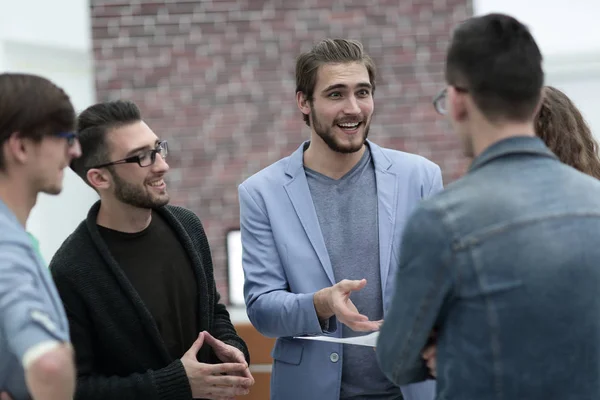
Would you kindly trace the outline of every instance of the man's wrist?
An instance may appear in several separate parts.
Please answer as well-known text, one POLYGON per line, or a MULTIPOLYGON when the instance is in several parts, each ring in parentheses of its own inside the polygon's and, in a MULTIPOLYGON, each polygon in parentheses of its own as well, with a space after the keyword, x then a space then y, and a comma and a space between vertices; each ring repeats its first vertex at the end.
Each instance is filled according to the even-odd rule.
POLYGON ((331 288, 325 288, 316 292, 313 297, 313 301, 318 318, 323 321, 328 319, 334 315, 331 309, 329 301, 331 288))

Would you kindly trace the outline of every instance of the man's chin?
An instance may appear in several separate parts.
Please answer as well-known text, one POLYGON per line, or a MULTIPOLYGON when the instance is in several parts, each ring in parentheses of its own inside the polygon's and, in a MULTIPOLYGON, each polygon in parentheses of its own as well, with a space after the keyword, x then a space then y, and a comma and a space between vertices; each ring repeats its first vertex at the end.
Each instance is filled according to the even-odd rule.
POLYGON ((159 208, 167 205, 168 203, 169 205, 170 197, 166 192, 165 194, 155 198, 153 202, 154 204, 154 208, 159 208))
POLYGON ((59 195, 62 191, 62 185, 58 186, 49 186, 39 191, 41 192, 50 195, 59 195))
POLYGON ((365 142, 365 138, 361 141, 355 139, 351 141, 347 141, 342 143, 337 141, 333 144, 329 146, 331 150, 340 153, 345 154, 349 154, 357 152, 362 149, 365 142))

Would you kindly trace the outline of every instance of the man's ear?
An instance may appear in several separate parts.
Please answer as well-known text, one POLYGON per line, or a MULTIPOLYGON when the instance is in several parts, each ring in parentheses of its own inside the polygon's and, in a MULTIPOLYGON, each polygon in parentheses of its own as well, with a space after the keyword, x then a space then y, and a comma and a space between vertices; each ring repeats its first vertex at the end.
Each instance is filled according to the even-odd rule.
POLYGON ((9 158, 14 160, 18 163, 22 164, 26 162, 28 158, 36 156, 32 153, 34 144, 33 140, 28 139, 21 136, 19 132, 13 132, 6 141, 3 146, 2 151, 4 151, 5 159, 9 158))
POLYGON ((449 103, 450 115, 451 119, 455 121, 461 121, 465 120, 468 114, 467 99, 466 93, 458 92, 454 87, 450 86, 448 89, 448 93, 447 98, 449 103))
POLYGON ((299 91, 296 94, 296 98, 298 107, 300 110, 304 115, 310 115, 311 109, 311 103, 304 94, 303 92, 299 91))
POLYGON ((92 168, 86 172, 86 177, 89 183, 96 189, 108 189, 111 184, 111 179, 108 172, 103 169, 92 168))

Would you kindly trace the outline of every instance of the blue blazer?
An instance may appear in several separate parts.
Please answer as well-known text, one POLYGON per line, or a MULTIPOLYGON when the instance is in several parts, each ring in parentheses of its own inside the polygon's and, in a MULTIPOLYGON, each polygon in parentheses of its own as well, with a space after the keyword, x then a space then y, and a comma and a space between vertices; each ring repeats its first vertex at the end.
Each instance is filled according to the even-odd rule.
MULTIPOLYGON (((245 278, 244 290, 248 316, 254 327, 265 336, 278 338, 271 354, 274 360, 271 378, 271 400, 339 400, 342 369, 343 346, 335 343, 298 340, 292 336, 329 334, 339 338, 342 330, 333 316, 323 328, 317 317, 313 302, 314 292, 336 283, 309 189, 303 165, 304 142, 292 155, 277 162, 250 177, 239 186, 240 222, 243 251, 242 259, 245 278)), ((409 215, 421 199, 442 190, 441 169, 429 160, 413 154, 382 148, 368 141, 375 167, 378 201, 379 248, 384 317, 390 305, 399 258, 402 232, 409 215)), ((406 400, 433 400, 435 392, 433 380, 413 384, 402 388, 406 400)))

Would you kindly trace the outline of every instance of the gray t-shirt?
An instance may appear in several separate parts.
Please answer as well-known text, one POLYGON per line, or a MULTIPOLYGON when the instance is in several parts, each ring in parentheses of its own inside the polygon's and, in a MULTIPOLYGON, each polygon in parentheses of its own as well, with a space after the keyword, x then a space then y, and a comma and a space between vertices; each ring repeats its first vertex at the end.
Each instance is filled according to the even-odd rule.
MULTIPOLYGON (((360 313, 368 316, 370 320, 379 320, 383 318, 383 308, 379 256, 377 197, 375 171, 368 146, 361 160, 348 173, 338 180, 333 179, 305 167, 309 187, 336 281, 347 279, 354 280, 367 279, 366 287, 350 296, 360 313)), ((402 399, 400 389, 385 377, 378 366, 375 353, 372 348, 360 346, 344 345, 343 350, 342 381, 340 399, 360 400, 364 399, 393 400, 402 399)), ((353 331, 342 324, 343 337, 362 335, 365 333, 353 331)))

